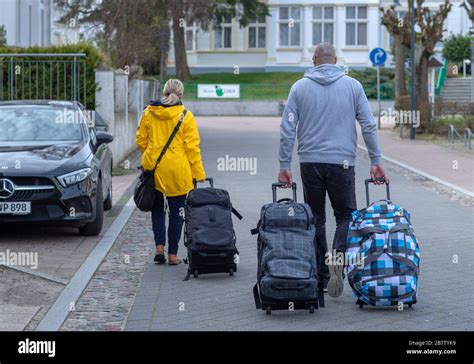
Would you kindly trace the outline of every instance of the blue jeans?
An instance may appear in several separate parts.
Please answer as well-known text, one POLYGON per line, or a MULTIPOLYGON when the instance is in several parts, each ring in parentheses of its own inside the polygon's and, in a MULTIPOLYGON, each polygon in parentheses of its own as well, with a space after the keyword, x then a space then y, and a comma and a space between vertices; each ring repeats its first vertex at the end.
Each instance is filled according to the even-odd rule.
MULTIPOLYGON (((181 233, 184 220, 184 208, 186 195, 180 195, 182 196, 168 197, 166 199, 168 203, 169 211, 168 238, 168 254, 176 255, 178 251, 178 245, 181 237, 181 233)), ((152 222, 152 226, 154 235, 155 245, 160 245, 165 246, 166 242, 166 227, 165 222, 166 218, 166 214, 164 206, 164 195, 159 191, 155 191, 155 201, 151 212, 152 222)))
POLYGON ((333 242, 333 249, 340 253, 346 251, 348 229, 351 219, 352 212, 357 209, 356 205, 355 186, 355 173, 353 165, 346 168, 341 165, 322 163, 301 163, 300 167, 304 191, 305 202, 309 204, 316 220, 317 250, 317 254, 319 269, 319 280, 325 280, 329 279, 329 270, 325 262, 325 257, 328 250, 325 230, 326 214, 325 205, 327 192, 333 209, 336 222, 336 229, 333 242))

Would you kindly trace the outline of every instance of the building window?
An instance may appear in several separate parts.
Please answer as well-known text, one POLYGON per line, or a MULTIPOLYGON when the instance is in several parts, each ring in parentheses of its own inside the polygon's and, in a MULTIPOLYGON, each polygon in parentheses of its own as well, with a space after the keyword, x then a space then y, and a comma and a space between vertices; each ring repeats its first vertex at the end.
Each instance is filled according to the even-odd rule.
POLYGON ((266 36, 266 19, 265 15, 262 15, 257 18, 255 17, 251 18, 248 28, 248 44, 249 48, 265 48, 266 36))
POLYGON ((360 46, 367 45, 367 6, 347 6, 346 9, 346 45, 351 46, 360 46))
POLYGON ((186 50, 189 51, 195 51, 196 49, 196 38, 198 29, 195 23, 190 23, 192 24, 187 24, 185 28, 185 38, 186 50))
POLYGON ((333 44, 334 40, 334 6, 313 6, 313 12, 312 41, 313 45, 317 45, 323 42, 328 42, 333 44))
POLYGON ((289 6, 285 7, 279 7, 279 45, 288 47, 297 46, 301 46, 301 8, 297 6, 289 6))
POLYGON ((227 16, 214 32, 214 46, 216 49, 225 48, 232 48, 232 20, 230 16, 227 16))

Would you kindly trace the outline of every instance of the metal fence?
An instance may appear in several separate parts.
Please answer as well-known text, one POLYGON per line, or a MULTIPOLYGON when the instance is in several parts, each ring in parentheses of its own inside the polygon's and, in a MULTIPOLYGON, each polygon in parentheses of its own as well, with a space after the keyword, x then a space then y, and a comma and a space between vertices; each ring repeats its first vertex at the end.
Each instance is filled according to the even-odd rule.
POLYGON ((464 148, 465 147, 469 149, 472 149, 472 132, 470 128, 465 128, 464 130, 464 134, 462 137, 461 135, 451 123, 448 127, 448 142, 454 144, 455 138, 456 137, 460 139, 464 144, 464 148))
POLYGON ((0 55, 0 101, 15 100, 24 100, 47 99, 79 101, 86 105, 87 103, 87 81, 86 77, 87 69, 85 58, 87 54, 81 53, 59 53, 55 54, 39 53, 5 53, 0 55))

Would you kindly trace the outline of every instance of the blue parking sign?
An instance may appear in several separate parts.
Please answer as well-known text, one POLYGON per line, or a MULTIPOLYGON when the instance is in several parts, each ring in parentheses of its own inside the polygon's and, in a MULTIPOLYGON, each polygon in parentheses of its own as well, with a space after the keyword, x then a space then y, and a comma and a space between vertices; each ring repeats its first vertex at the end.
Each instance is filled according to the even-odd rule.
POLYGON ((386 51, 382 48, 374 48, 370 53, 370 55, 369 56, 371 61, 374 66, 379 66, 385 63, 386 59, 387 59, 387 55, 386 51))

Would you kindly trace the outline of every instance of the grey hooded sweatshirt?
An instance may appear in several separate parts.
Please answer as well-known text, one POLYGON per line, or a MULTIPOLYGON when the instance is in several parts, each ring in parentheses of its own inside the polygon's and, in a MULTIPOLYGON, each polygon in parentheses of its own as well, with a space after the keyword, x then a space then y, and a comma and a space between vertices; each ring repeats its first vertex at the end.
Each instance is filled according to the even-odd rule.
POLYGON ((324 64, 307 70, 303 78, 299 80, 292 86, 283 115, 280 128, 280 145, 279 156, 281 169, 291 169, 292 153, 296 136, 298 140, 298 153, 300 162, 326 163, 344 165, 354 165, 355 161, 357 144, 357 133, 355 121, 359 122, 372 165, 382 164, 376 124, 367 98, 360 82, 344 74, 342 67, 330 64, 324 64))

